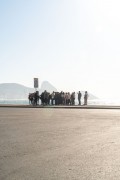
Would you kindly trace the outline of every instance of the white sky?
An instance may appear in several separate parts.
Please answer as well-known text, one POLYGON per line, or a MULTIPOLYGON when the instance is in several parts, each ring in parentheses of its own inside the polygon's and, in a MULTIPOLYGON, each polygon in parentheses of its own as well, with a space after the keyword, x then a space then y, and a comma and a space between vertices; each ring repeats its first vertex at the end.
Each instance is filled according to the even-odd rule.
POLYGON ((105 98, 120 98, 120 59, 120 4, 120 0, 43 0, 22 0, 18 1, 14 0, 1 0, 0 3, 0 83, 13 82, 19 83, 33 88, 33 78, 38 77, 40 83, 45 80, 46 80, 53 84, 58 90, 71 91, 87 90, 98 97, 105 98))

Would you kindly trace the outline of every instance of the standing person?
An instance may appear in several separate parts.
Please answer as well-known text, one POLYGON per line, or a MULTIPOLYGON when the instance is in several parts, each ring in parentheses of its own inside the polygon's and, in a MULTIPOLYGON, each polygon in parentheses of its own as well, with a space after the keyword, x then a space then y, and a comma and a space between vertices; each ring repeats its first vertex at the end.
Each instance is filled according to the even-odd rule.
POLYGON ((48 105, 50 105, 51 95, 48 91, 48 105))
POLYGON ((41 105, 44 105, 45 101, 44 103, 44 92, 42 92, 40 96, 41 101, 41 105))
POLYGON ((64 105, 64 93, 63 91, 61 95, 62 99, 62 105, 64 105))
POLYGON ((70 105, 71 101, 70 103, 71 96, 69 92, 68 93, 68 105, 70 105))
POLYGON ((71 104, 74 105, 75 105, 75 92, 72 92, 71 97, 71 104))
POLYGON ((88 95, 87 91, 85 91, 84 100, 84 105, 87 105, 88 95))
POLYGON ((75 105, 75 92, 73 92, 73 105, 75 105))
POLYGON ((78 100, 79 104, 77 105, 81 105, 81 99, 82 95, 80 91, 78 93, 78 100))
POLYGON ((47 105, 48 99, 48 93, 45 89, 44 94, 44 101, 45 105, 47 105))
POLYGON ((29 102, 29 106, 31 103, 31 98, 30 94, 31 96, 30 92, 28 96, 29 102))
POLYGON ((71 105, 73 105, 74 104, 73 99, 73 93, 71 93, 71 105))
POLYGON ((34 94, 34 105, 38 105, 38 101, 39 95, 38 97, 38 92, 37 90, 34 94))
POLYGON ((51 104, 54 105, 55 95, 54 90, 51 95, 51 104))
POLYGON ((66 93, 66 105, 68 105, 68 93, 66 93))
POLYGON ((37 105, 39 105, 39 91, 36 91, 37 95, 37 105))
POLYGON ((64 103, 66 106, 67 102, 67 93, 64 93, 64 103))

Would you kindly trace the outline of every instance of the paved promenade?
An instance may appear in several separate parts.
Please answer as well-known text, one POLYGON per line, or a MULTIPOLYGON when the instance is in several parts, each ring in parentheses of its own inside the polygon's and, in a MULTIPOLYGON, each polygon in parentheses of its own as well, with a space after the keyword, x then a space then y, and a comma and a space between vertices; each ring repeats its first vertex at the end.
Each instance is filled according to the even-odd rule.
POLYGON ((1 107, 0 110, 0 180, 119 180, 120 178, 120 109, 84 109, 70 108, 72 109, 64 108, 21 108, 1 107))

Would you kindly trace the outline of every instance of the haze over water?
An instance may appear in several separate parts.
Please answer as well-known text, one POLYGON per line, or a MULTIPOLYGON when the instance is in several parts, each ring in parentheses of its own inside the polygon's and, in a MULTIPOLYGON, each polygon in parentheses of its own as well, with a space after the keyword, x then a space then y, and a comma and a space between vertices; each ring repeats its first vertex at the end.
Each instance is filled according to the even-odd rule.
MULTIPOLYGON (((120 100, 114 99, 95 99, 93 100, 88 100, 88 105, 113 105, 120 106, 120 100)), ((29 103, 29 101, 25 99, 26 100, 0 100, 0 104, 9 104, 14 105, 12 104, 17 105, 28 105, 29 103)), ((75 104, 76 105, 78 105, 78 101, 76 99, 75 104)), ((82 99, 82 101, 82 106, 84 103, 82 99)), ((40 106, 41 102, 41 100, 39 103, 40 106)))

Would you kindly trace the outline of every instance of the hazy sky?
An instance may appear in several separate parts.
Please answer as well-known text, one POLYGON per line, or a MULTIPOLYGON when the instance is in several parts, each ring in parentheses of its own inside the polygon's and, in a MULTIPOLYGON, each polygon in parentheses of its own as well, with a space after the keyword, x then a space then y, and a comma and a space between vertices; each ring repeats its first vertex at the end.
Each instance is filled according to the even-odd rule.
POLYGON ((20 1, 12 0, 0 0, 0 83, 13 82, 19 83, 33 88, 33 77, 39 77, 39 83, 45 80, 49 81, 51 83, 59 90, 70 91, 87 90, 95 95, 99 97, 113 98, 116 97, 120 98, 120 9, 120 0, 18 0, 20 1))

